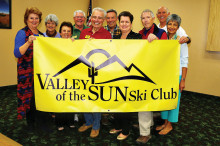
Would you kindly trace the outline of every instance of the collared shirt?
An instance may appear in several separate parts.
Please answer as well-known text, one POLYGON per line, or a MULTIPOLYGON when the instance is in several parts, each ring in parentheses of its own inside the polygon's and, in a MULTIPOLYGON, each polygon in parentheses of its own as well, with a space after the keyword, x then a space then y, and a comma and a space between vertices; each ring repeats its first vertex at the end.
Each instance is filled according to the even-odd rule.
POLYGON ((111 34, 105 29, 103 28, 105 27, 101 27, 97 32, 93 33, 92 31, 92 27, 90 28, 84 29, 81 33, 79 39, 87 39, 91 38, 100 39, 112 39, 111 34))
POLYGON ((138 32, 142 35, 142 39, 147 39, 150 33, 151 35, 151 33, 157 36, 159 40, 160 39, 167 39, 167 35, 165 31, 157 27, 156 24, 153 24, 151 28, 147 30, 144 28, 140 31, 138 32))
MULTIPOLYGON (((75 39, 79 39, 81 31, 75 27, 75 23, 73 26, 73 33, 72 37, 75 39)), ((83 25, 83 30, 89 28, 91 28, 85 25, 83 25)))
POLYGON ((110 32, 113 39, 114 34, 115 35, 120 35, 121 33, 121 31, 117 25, 115 27, 113 32, 111 32, 108 26, 109 25, 103 27, 110 32))

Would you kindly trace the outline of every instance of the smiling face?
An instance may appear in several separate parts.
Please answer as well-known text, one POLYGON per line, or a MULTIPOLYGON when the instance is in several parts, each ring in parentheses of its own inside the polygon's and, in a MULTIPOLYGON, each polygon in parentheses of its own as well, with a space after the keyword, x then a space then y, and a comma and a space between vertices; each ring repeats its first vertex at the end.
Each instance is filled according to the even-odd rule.
POLYGON ((76 26, 81 27, 83 26, 85 21, 85 17, 84 17, 83 13, 78 12, 78 14, 77 12, 74 18, 74 21, 76 26))
POLYGON ((154 22, 155 16, 153 19, 150 12, 144 12, 143 14, 142 12, 141 20, 143 25, 146 29, 150 29, 152 26, 154 22))
POLYGON ((162 23, 166 23, 166 20, 170 13, 167 13, 167 9, 163 7, 159 8, 157 13, 157 17, 161 24, 162 23))
POLYGON ((27 20, 27 24, 30 29, 36 29, 38 26, 40 22, 39 17, 37 14, 32 13, 30 14, 29 15, 27 20))
POLYGON ((104 18, 104 13, 100 11, 97 10, 93 12, 91 17, 91 21, 92 27, 98 30, 99 29, 103 26, 104 18))
POLYGON ((106 18, 107 24, 109 28, 115 28, 116 26, 117 21, 117 17, 115 12, 108 12, 106 16, 106 18))
POLYGON ((169 34, 174 35, 177 31, 179 27, 177 22, 175 21, 169 21, 167 25, 167 30, 169 34))
POLYGON ((119 27, 123 34, 124 33, 129 33, 131 31, 132 25, 132 24, 129 17, 127 16, 121 16, 119 24, 119 27))
POLYGON ((56 28, 56 23, 53 21, 48 20, 46 24, 46 29, 50 32, 54 32, 56 28))
POLYGON ((61 28, 61 33, 60 34, 62 38, 71 38, 72 35, 71 28, 72 27, 64 26, 61 28))

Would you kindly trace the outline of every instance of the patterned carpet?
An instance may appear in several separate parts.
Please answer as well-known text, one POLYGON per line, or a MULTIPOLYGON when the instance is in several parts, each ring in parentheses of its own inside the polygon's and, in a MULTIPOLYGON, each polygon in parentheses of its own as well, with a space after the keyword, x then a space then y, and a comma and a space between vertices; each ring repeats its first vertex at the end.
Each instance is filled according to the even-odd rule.
MULTIPOLYGON (((111 135, 108 133, 112 126, 112 125, 105 126, 101 126, 101 132, 98 137, 93 139, 89 137, 90 130, 80 134, 77 130, 82 123, 82 122, 77 123, 77 128, 72 129, 65 127, 64 131, 57 131, 56 127, 52 118, 48 118, 47 123, 44 124, 44 126, 39 126, 37 129, 33 130, 28 129, 27 125, 25 120, 17 120, 16 117, 17 113, 16 109, 17 105, 16 86, 9 86, 7 87, 0 87, 0 132, 8 137, 21 144, 26 146, 30 145, 31 146, 62 146, 73 146, 78 145, 85 146, 89 145, 110 146, 127 146, 138 145, 135 141, 139 135, 139 130, 135 128, 132 129, 130 135, 127 139, 123 141, 119 141, 116 139, 117 135, 111 135)), ((146 145, 170 145, 168 146, 177 145, 188 145, 192 146, 201 145, 209 145, 211 146, 220 145, 220 97, 218 97, 207 95, 189 92, 184 91, 181 98, 180 114, 180 118, 178 123, 173 125, 174 130, 166 136, 159 136, 155 130, 155 126, 152 129, 152 137, 146 145)), ((137 114, 133 112, 133 118, 132 122, 133 124, 137 123, 137 114)), ((161 124, 161 119, 157 118, 155 120, 155 125, 161 124)), ((80 114, 80 120, 82 117, 80 114)))

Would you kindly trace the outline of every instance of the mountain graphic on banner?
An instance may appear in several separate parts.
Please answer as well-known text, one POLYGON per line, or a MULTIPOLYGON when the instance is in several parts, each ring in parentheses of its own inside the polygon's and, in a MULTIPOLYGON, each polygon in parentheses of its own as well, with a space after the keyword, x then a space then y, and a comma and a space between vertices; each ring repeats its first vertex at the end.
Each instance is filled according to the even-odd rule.
POLYGON ((133 63, 129 66, 127 66, 115 55, 111 57, 105 50, 100 49, 96 49, 91 51, 86 55, 86 58, 83 56, 82 55, 65 67, 58 72, 52 77, 55 77, 59 75, 73 67, 77 66, 78 64, 82 63, 87 66, 88 66, 88 76, 92 78, 92 84, 101 84, 113 82, 121 80, 127 80, 131 79, 136 80, 140 80, 156 84, 155 82, 154 82, 146 75, 134 64, 133 63), (127 72, 130 72, 132 69, 133 68, 143 76, 132 75, 124 76, 113 79, 110 80, 97 83, 95 83, 95 76, 98 76, 98 70, 102 70, 101 69, 114 63, 116 62, 122 66, 127 72), (89 59, 91 55, 95 54, 96 53, 101 53, 107 56, 108 59, 97 67, 95 67, 93 62, 90 63, 88 60, 89 59))

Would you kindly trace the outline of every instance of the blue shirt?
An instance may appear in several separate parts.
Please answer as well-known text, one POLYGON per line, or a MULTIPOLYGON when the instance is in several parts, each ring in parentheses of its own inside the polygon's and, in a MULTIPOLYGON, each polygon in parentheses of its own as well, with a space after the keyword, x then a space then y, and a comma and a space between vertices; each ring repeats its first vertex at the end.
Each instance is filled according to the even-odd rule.
MULTIPOLYGON (((15 42, 14 53, 15 57, 18 58, 22 57, 22 56, 19 49, 21 46, 25 44, 26 35, 24 30, 19 30, 15 38, 15 42)), ((34 34, 34 36, 39 36, 39 34, 34 34)))

